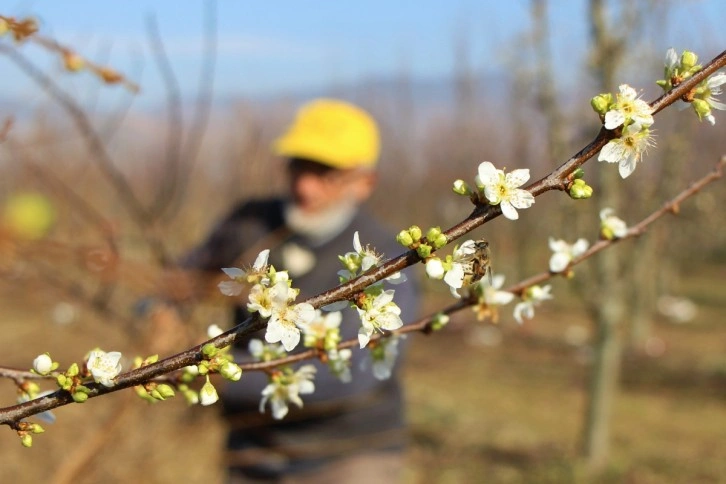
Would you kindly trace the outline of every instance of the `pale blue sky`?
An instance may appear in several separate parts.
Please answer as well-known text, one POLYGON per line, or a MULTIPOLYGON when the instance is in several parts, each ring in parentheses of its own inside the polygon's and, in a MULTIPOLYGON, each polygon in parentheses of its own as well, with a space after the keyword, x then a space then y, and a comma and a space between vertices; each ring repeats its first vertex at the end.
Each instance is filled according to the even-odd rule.
MULTIPOLYGON (((368 77, 393 77, 405 65, 414 76, 432 78, 449 75, 454 64, 454 46, 457 36, 464 32, 469 40, 472 63, 478 70, 501 69, 505 58, 514 52, 513 39, 527 29, 529 1, 423 0, 412 1, 370 0, 356 2, 287 0, 267 1, 219 0, 217 5, 219 46, 216 91, 221 96, 270 94, 355 81, 368 77)), ((146 45, 145 22, 148 15, 155 14, 184 93, 193 93, 202 49, 203 0, 135 0, 113 1, 91 0, 19 0, 6 3, 2 14, 18 16, 33 14, 41 20, 42 30, 62 43, 74 46, 84 55, 106 62, 138 79, 143 87, 140 102, 152 102, 163 93, 146 45)), ((654 49, 664 52, 669 46, 708 49, 703 55, 712 55, 726 47, 726 1, 718 0, 676 2, 661 33, 653 36, 654 49)), ((553 53, 560 62, 583 53, 576 45, 585 41, 585 1, 551 0, 553 53)), ((24 83, 4 65, 4 91, 12 92, 24 83)), ((46 58, 45 65, 52 68, 51 60, 46 58)))

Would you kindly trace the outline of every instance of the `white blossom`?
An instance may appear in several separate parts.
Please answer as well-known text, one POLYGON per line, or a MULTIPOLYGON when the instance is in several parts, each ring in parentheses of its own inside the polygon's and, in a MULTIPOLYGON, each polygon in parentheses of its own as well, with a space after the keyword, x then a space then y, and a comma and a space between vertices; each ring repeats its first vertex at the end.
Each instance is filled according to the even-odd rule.
POLYGON ((495 323, 498 321, 498 311, 497 306, 509 304, 514 299, 514 294, 510 292, 500 290, 504 284, 505 276, 500 274, 493 274, 491 284, 485 279, 480 280, 474 287, 475 292, 478 296, 478 304, 473 307, 473 309, 477 315, 477 319, 481 321, 488 318, 495 323))
POLYGON ((313 393, 315 388, 313 380, 317 369, 312 365, 304 365, 291 375, 280 375, 273 377, 271 382, 262 390, 262 398, 259 408, 260 412, 264 413, 265 404, 269 401, 272 411, 273 418, 278 420, 284 418, 288 412, 288 401, 300 407, 303 407, 303 402, 299 395, 313 393))
MULTIPOLYGON (((286 351, 290 351, 296 347, 300 340, 300 327, 303 327, 311 322, 315 316, 315 310, 312 305, 305 303, 290 305, 286 292, 282 290, 277 290, 273 295, 271 315, 268 322, 265 336, 265 340, 270 343, 281 342, 286 351)), ((275 287, 286 285, 283 283, 278 283, 275 287)))
POLYGON ((514 317, 521 325, 523 322, 523 316, 531 320, 534 316, 534 308, 539 305, 543 301, 551 299, 554 297, 550 294, 551 289, 551 285, 541 286, 536 285, 534 286, 530 286, 525 292, 523 299, 523 301, 517 304, 514 309, 514 317))
POLYGON ((627 236, 627 225, 623 220, 614 215, 614 209, 610 208, 604 208, 600 211, 601 229, 601 233, 604 238, 610 240, 614 238, 621 238, 627 236))
POLYGON ((437 257, 432 257, 426 261, 425 268, 428 277, 432 279, 439 280, 443 278, 446 272, 442 261, 437 257))
POLYGON ((386 290, 376 294, 371 294, 367 293, 362 307, 356 307, 361 321, 361 326, 359 330, 358 337, 359 343, 361 348, 365 347, 368 343, 374 331, 389 330, 394 330, 399 328, 404 324, 400 318, 401 310, 393 301, 394 290, 386 290))
POLYGON ((219 400, 219 397, 215 387, 212 384, 209 379, 209 376, 206 377, 206 382, 200 390, 199 395, 199 403, 203 406, 207 406, 211 405, 215 403, 219 400))
POLYGON ((563 240, 556 240, 550 237, 549 240, 549 247, 554 252, 549 261, 549 268, 551 272, 556 273, 563 272, 574 258, 582 254, 588 249, 589 245, 588 241, 583 238, 578 239, 574 244, 569 244, 563 240))
POLYGON ((209 339, 215 338, 217 336, 221 335, 224 331, 216 324, 212 324, 208 326, 207 331, 207 335, 209 339))
POLYGON ((375 348, 371 351, 372 363, 372 372, 375 378, 379 380, 386 380, 390 378, 397 358, 399 337, 395 336, 387 338, 381 338, 375 348))
POLYGON ((218 284, 218 287, 223 294, 229 296, 236 296, 242 293, 244 287, 244 283, 254 283, 259 281, 264 275, 267 269, 267 264, 270 250, 266 249, 259 253, 252 267, 246 271, 239 268, 223 268, 222 271, 232 280, 228 281, 223 281, 218 284))
POLYGON ((721 72, 708 78, 706 81, 702 82, 697 89, 697 98, 703 100, 708 106, 708 108, 703 116, 711 125, 715 125, 715 118, 711 112, 711 109, 726 110, 726 104, 720 102, 714 97, 721 93, 721 87, 726 81, 726 73, 721 72))
POLYGON ((41 375, 46 375, 53 370, 53 362, 50 356, 46 353, 36 356, 33 362, 33 368, 35 372, 41 375))
POLYGON ((280 344, 267 344, 258 339, 254 338, 249 341, 248 350, 251 356, 257 361, 271 361, 285 356, 285 348, 280 344))
POLYGON ((341 339, 340 334, 340 325, 342 321, 342 313, 338 311, 326 313, 316 309, 315 316, 311 322, 301 327, 304 335, 304 345, 307 347, 316 347, 321 341, 324 349, 329 349, 336 346, 341 339))
POLYGON ((519 217, 517 209, 529 208, 535 201, 534 196, 528 191, 518 188, 526 183, 530 177, 529 169, 517 169, 505 175, 504 171, 496 169, 492 163, 484 162, 479 165, 476 180, 477 185, 491 205, 500 205, 503 215, 510 220, 515 220, 519 217))
POLYGON ((641 157, 653 143, 651 134, 649 129, 638 124, 632 124, 625 127, 620 138, 615 138, 609 141, 602 149, 598 157, 598 161, 606 161, 610 163, 618 163, 620 176, 625 179, 635 170, 637 163, 641 161, 641 157))
POLYGON ((352 355, 352 351, 346 348, 340 350, 332 349, 327 352, 328 366, 331 372, 343 383, 349 383, 352 379, 350 367, 350 362, 352 355))
POLYGON ((616 102, 613 108, 605 114, 605 128, 611 130, 624 125, 632 123, 648 127, 653 124, 652 109, 649 104, 641 99, 637 98, 637 91, 625 83, 619 86, 620 93, 616 95, 616 102))
POLYGON ((472 257, 476 254, 476 242, 473 240, 466 240, 460 246, 456 246, 450 259, 447 258, 446 266, 450 266, 443 278, 445 283, 448 285, 453 296, 457 298, 461 297, 457 291, 463 287, 467 271, 467 267, 470 262, 472 257))
POLYGON ((119 352, 105 352, 101 350, 94 350, 90 352, 86 365, 88 370, 91 374, 95 382, 99 383, 107 387, 113 387, 115 383, 113 379, 120 374, 122 367, 120 361, 122 354, 119 352))

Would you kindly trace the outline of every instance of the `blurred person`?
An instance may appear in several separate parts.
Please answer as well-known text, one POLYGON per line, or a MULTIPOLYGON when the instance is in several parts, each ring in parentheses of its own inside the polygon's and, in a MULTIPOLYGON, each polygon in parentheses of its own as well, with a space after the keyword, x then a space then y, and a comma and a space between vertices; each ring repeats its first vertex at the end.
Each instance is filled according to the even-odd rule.
MULTIPOLYGON (((361 242, 390 257, 402 252, 393 233, 383 228, 362 206, 371 195, 376 183, 376 166, 379 155, 379 135, 377 125, 370 115, 354 105, 339 100, 319 99, 302 106, 290 128, 273 144, 274 153, 287 159, 289 196, 247 201, 236 206, 212 231, 205 242, 185 256, 181 266, 218 275, 221 268, 250 265, 260 250, 271 249, 269 263, 289 272, 294 287, 301 289, 299 301, 339 285, 338 271, 342 268, 337 256, 351 251, 355 231, 359 232, 361 242)), ((402 392, 396 367, 389 379, 380 381, 373 377, 368 349, 355 349, 352 360, 352 381, 344 384, 316 359, 315 392, 304 396, 304 408, 293 407, 284 420, 273 420, 269 409, 260 414, 261 391, 268 383, 267 374, 260 372, 247 372, 237 383, 228 383, 221 395, 228 432, 226 461, 230 482, 373 482, 399 482, 404 460, 405 435, 402 392)), ((395 287, 395 300, 401 309, 403 322, 413 320, 417 307, 417 293, 412 281, 395 287)), ((342 340, 356 338, 360 322, 354 311, 346 309, 341 327, 342 340)), ((235 349, 236 361, 248 360, 247 339, 235 349)), ((235 324, 249 317, 244 307, 235 307, 235 324)), ((265 340, 261 332, 250 337, 265 340)))

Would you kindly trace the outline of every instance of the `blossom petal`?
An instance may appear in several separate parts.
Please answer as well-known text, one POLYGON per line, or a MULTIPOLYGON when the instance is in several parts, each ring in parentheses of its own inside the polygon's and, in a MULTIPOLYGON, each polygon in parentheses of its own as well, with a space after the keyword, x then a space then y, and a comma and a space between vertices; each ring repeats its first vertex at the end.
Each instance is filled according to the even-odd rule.
POLYGON ((535 203, 535 198, 530 192, 526 190, 518 189, 510 196, 509 201, 513 206, 519 209, 523 209, 528 208, 535 203))
POLYGON ((512 204, 508 201, 502 201, 500 205, 503 215, 507 218, 511 220, 517 220, 519 217, 517 211, 512 204))
POLYGON ((635 170, 637 163, 637 156, 628 156, 620 160, 619 167, 619 172, 620 176, 624 179, 628 177, 635 170))
POLYGON ((529 180, 530 176, 530 169, 515 169, 506 175, 506 185, 512 188, 516 188, 521 186, 529 180))
POLYGON ((500 170, 497 170, 491 162, 485 161, 480 164, 478 168, 478 177, 480 182, 484 185, 488 185, 497 182, 499 178, 499 174, 500 170))
POLYGON ((615 139, 608 142, 602 149, 598 157, 598 161, 606 161, 610 163, 619 163, 623 158, 627 157, 627 152, 624 148, 623 144, 620 139, 615 139))
POLYGON ((265 249, 259 253, 252 267, 256 270, 260 270, 266 266, 267 264, 268 259, 270 251, 269 249, 265 249))
POLYGON ((625 116, 622 112, 615 110, 609 110, 605 115, 605 123, 604 125, 606 129, 611 130, 616 128, 622 125, 626 120, 625 116))
POLYGON ((550 271, 554 273, 558 273, 564 271, 571 261, 571 258, 569 254, 565 252, 557 252, 552 255, 549 261, 549 267, 550 271))

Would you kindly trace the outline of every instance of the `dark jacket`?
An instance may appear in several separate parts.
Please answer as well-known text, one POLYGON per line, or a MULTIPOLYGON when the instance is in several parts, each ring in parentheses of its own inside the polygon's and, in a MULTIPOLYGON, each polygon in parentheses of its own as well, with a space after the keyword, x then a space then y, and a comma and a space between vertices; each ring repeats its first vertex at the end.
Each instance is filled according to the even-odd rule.
MULTIPOLYGON (((352 360, 352 383, 342 383, 319 361, 312 362, 317 368, 314 393, 302 396, 305 404, 303 409, 291 406, 289 414, 280 422, 272 420, 269 408, 263 416, 258 411, 262 388, 268 383, 266 374, 258 372, 245 373, 239 382, 227 385, 222 395, 226 415, 231 427, 229 445, 232 450, 266 447, 281 453, 287 463, 280 467, 282 472, 357 450, 400 447, 403 442, 403 407, 398 371, 386 382, 373 378, 368 351, 355 349, 352 360)), ((314 266, 304 275, 290 274, 294 287, 301 289, 297 302, 336 286, 339 282, 337 273, 342 267, 337 256, 353 250, 353 235, 357 230, 362 244, 371 246, 387 257, 394 257, 403 252, 394 235, 382 227, 362 209, 342 232, 318 246, 303 237, 295 234, 285 227, 283 213, 284 202, 279 199, 249 201, 236 207, 219 223, 205 242, 186 256, 183 261, 184 267, 217 272, 223 267, 251 264, 259 251, 266 248, 271 249, 269 262, 277 269, 286 269, 281 255, 292 246, 314 255, 314 266)), ((404 284, 387 287, 395 290, 394 300, 402 310, 401 317, 405 323, 415 318, 417 309, 417 293, 413 280, 404 284)), ((345 309, 340 333, 344 340, 356 337, 360 324, 356 311, 345 309)), ((246 311, 241 307, 236 310, 237 323, 247 317, 246 311)), ((239 350, 237 360, 248 359, 245 343, 239 350)), ((264 332, 252 336, 264 340, 264 332)), ((405 346, 402 341, 398 348, 401 354, 405 346)))

